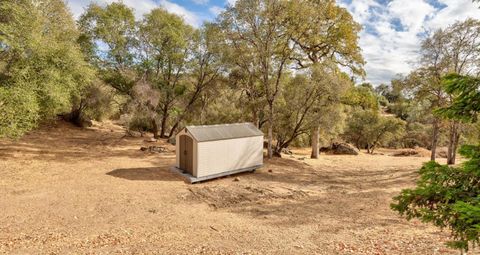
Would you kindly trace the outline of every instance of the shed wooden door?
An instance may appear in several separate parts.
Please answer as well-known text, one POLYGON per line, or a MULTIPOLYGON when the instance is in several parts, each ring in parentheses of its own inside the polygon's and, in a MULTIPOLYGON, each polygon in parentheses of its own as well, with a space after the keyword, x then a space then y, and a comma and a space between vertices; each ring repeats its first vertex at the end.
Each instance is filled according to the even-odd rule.
POLYGON ((193 175, 193 141, 191 137, 185 135, 181 135, 180 138, 180 168, 186 172, 192 175, 193 175))

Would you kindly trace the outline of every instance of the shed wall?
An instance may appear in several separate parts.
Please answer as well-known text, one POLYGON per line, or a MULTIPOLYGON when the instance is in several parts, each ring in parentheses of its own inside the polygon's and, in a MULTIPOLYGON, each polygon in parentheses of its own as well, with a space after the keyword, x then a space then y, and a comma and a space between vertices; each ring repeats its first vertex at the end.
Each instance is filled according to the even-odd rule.
POLYGON ((263 136, 258 136, 254 137, 249 137, 233 139, 212 141, 196 143, 196 163, 197 177, 200 177, 245 168, 262 165, 263 163, 263 136))

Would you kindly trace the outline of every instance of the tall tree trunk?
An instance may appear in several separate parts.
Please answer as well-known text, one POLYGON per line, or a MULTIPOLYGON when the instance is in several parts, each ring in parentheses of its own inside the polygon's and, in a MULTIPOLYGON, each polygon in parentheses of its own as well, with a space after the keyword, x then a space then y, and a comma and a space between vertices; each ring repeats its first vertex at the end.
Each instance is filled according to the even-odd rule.
POLYGON ((438 142, 439 130, 439 120, 436 118, 435 117, 433 124, 432 142, 431 145, 431 161, 435 161, 436 159, 436 151, 438 142))
POLYGON ((269 104, 269 108, 268 125, 268 146, 267 150, 268 154, 268 158, 272 158, 273 156, 273 144, 272 146, 273 140, 273 103, 271 104, 269 104))
POLYGON ((458 130, 457 128, 457 134, 456 136, 454 145, 453 150, 452 164, 455 164, 456 162, 456 154, 458 147, 459 140, 461 135, 459 131, 458 130))
POLYGON ((452 131, 450 131, 449 138, 449 140, 447 152, 447 164, 449 165, 454 164, 451 162, 455 160, 452 159, 453 149, 453 142, 452 131))
POLYGON ((168 120, 168 108, 166 107, 164 107, 161 123, 160 138, 166 138, 165 136, 167 120, 168 120))
POLYGON ((454 120, 451 124, 450 128, 449 141, 447 155, 447 164, 451 165, 454 164, 455 164, 456 151, 458 144, 457 138, 458 139, 459 138, 458 129, 458 123, 455 121, 454 120))
POLYGON ((311 158, 317 159, 319 156, 319 141, 320 125, 317 125, 312 131, 311 137, 312 141, 311 140, 312 145, 311 158))
POLYGON ((257 110, 253 110, 252 113, 253 124, 258 128, 260 128, 260 121, 258 115, 257 110))
POLYGON ((160 132, 159 134, 158 124, 155 118, 154 117, 151 121, 152 127, 152 131, 155 139, 156 138, 160 138, 160 132))

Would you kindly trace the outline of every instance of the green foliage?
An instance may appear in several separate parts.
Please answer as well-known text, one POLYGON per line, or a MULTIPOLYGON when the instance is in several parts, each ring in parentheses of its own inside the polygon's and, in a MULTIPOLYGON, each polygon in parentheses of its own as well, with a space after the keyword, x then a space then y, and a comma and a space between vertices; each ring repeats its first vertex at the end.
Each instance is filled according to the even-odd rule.
POLYGON ((364 110, 378 110, 379 108, 378 98, 374 92, 369 86, 363 86, 355 86, 350 88, 343 97, 342 100, 343 103, 348 105, 361 107, 364 110))
POLYGON ((442 81, 447 93, 455 95, 455 99, 451 105, 443 109, 439 109, 437 112, 446 117, 452 119, 458 119, 466 121, 475 121, 477 118, 477 113, 480 112, 480 79, 474 77, 458 75, 459 74, 449 74, 444 77, 442 81))
POLYGON ((0 85, 0 137, 18 137, 35 127, 39 117, 39 103, 38 105, 36 94, 31 90, 22 86, 17 86, 10 88, 5 88, 0 85))
POLYGON ((103 7, 95 3, 89 5, 84 14, 82 14, 78 22, 83 38, 86 52, 94 52, 97 56, 88 56, 97 58, 102 62, 98 63, 102 66, 117 67, 124 67, 130 65, 133 59, 132 48, 136 45, 135 34, 135 18, 132 10, 124 4, 120 2, 114 2, 103 7), (108 49, 99 49, 97 41, 104 43, 108 49))
POLYGON ((185 77, 189 62, 189 58, 193 48, 193 40, 197 33, 193 28, 186 24, 181 17, 168 13, 165 9, 158 8, 145 15, 139 26, 140 41, 143 46, 143 56, 142 71, 146 74, 145 79, 151 87, 159 92, 159 103, 155 108, 160 114, 170 116, 170 114, 175 113, 175 104, 178 98, 185 95, 187 88, 185 77))
POLYGON ((39 119, 51 118, 57 114, 69 111, 72 104, 72 98, 80 94, 84 86, 88 85, 93 77, 93 71, 85 61, 76 41, 78 34, 74 22, 63 1, 57 0, 25 1, 4 1, 0 3, 0 16, 5 18, 0 20, 0 51, 0 77, 1 99, 0 104, 5 112, 1 116, 2 126, 0 136, 18 136, 34 127, 39 119))
POLYGON ((463 156, 469 159, 459 167, 451 167, 433 162, 428 162, 419 170, 420 178, 417 183, 417 187, 413 189, 406 189, 402 191, 400 195, 394 198, 394 202, 391 206, 393 210, 397 211, 408 219, 418 218, 425 222, 433 223, 436 227, 447 228, 452 231, 453 241, 449 242, 448 245, 455 248, 466 250, 471 246, 479 244, 480 226, 480 185, 480 150, 480 146, 463 146, 460 151, 463 156))
POLYGON ((132 69, 135 56, 134 52, 137 45, 135 17, 132 10, 124 4, 120 2, 114 2, 103 7, 95 3, 90 4, 86 10, 81 16, 78 22, 79 28, 81 32, 78 41, 86 58, 92 64, 98 68, 98 72, 102 80, 122 93, 127 94, 134 85, 136 78, 136 74, 132 69))
POLYGON ((150 116, 142 114, 137 112, 136 114, 130 116, 128 120, 127 125, 128 130, 130 130, 142 132, 152 131, 153 130, 152 119, 150 116))
POLYGON ((369 153, 373 153, 375 148, 380 145, 384 145, 395 140, 402 138, 405 130, 405 122, 397 118, 379 115, 377 111, 367 110, 355 110, 352 115, 347 121, 348 123, 343 137, 349 142, 353 143, 358 149, 366 148, 369 153))
POLYGON ((113 102, 115 101, 115 91, 111 88, 103 84, 99 80, 98 82, 93 83, 85 88, 80 97, 75 99, 74 102, 73 108, 81 111, 81 117, 85 120, 95 120, 100 121, 108 119, 114 115, 118 110, 114 106, 113 102))
POLYGON ((317 1, 305 0, 298 1, 286 1, 286 10, 283 12, 287 33, 291 34, 292 40, 294 47, 300 50, 291 56, 299 67, 304 68, 321 62, 332 61, 350 69, 354 73, 360 75, 364 75, 363 66, 364 62, 358 42, 361 25, 357 23, 346 9, 338 5, 336 1, 332 0, 321 0, 317 1))
POLYGON ((431 129, 429 125, 423 124, 419 122, 411 122, 407 123, 404 137, 402 137, 398 147, 404 147, 411 148, 418 147, 427 148, 430 146, 430 142, 431 136, 430 138, 431 129))
MULTIPOLYGON (((277 152, 286 147, 300 136, 308 133, 314 128, 320 125, 322 130, 328 130, 332 133, 338 131, 337 127, 343 124, 344 119, 339 118, 339 114, 343 109, 341 105, 341 97, 350 85, 350 81, 347 79, 333 66, 318 63, 310 68, 309 72, 302 74, 298 74, 290 79, 285 79, 280 96, 276 105, 277 111, 275 117, 277 124, 274 130, 277 142, 276 148, 277 152)), ((325 135, 329 132, 321 132, 325 135)))

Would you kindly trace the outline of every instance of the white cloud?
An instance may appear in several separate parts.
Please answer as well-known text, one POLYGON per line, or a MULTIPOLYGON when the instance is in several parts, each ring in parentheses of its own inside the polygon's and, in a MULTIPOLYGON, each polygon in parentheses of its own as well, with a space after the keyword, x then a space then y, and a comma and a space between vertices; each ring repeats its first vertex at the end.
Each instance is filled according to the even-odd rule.
MULTIPOLYGON (((406 74, 414 68, 413 64, 418 58, 418 50, 424 34, 449 25, 457 21, 471 17, 480 19, 479 4, 473 4, 471 0, 434 0, 447 7, 440 9, 432 4, 433 1, 421 0, 392 0, 385 4, 380 4, 378 0, 337 0, 340 5, 348 9, 352 14, 356 21, 363 25, 364 29, 361 33, 359 43, 367 63, 365 67, 368 81, 374 84, 387 83, 398 74, 406 74)), ((138 19, 154 8, 161 6, 170 12, 182 16, 187 23, 195 27, 200 26, 202 21, 210 19, 220 13, 223 9, 218 6, 211 6, 205 5, 202 13, 193 12, 174 2, 175 0, 122 0, 126 5, 135 9, 135 14, 138 19)), ((68 0, 69 6, 77 19, 91 0, 68 0)), ((103 4, 114 2, 114 0, 93 0, 98 3, 103 4)), ((234 5, 237 0, 222 0, 227 5, 234 5)), ((204 0, 191 0, 197 3, 206 3, 212 1, 204 0)))
POLYGON ((226 0, 225 4, 227 5, 234 6, 237 1, 238 0, 226 0))
MULTIPOLYGON (((160 6, 153 0, 123 0, 122 2, 129 7, 134 9, 136 17, 140 18, 151 10, 160 6)), ((78 18, 84 11, 87 6, 91 3, 97 3, 103 5, 109 4, 113 2, 118 2, 114 0, 94 0, 96 1, 88 0, 71 0, 67 2, 70 7, 73 14, 75 18, 78 18)))
POLYGON ((200 26, 202 21, 200 19, 195 13, 188 10, 182 6, 172 2, 165 0, 160 0, 159 2, 161 6, 165 8, 166 10, 170 12, 178 15, 184 18, 185 22, 195 27, 199 27, 200 26))
POLYGON ((472 0, 440 0, 438 1, 448 6, 448 8, 445 8, 439 11, 432 19, 427 22, 427 26, 432 29, 436 29, 445 27, 457 21, 464 20, 469 17, 480 18, 479 4, 472 4, 472 0))
POLYGON ((387 83, 398 74, 408 74, 414 67, 414 63, 419 57, 418 51, 424 34, 431 32, 439 28, 443 28, 459 20, 464 20, 469 17, 480 18, 480 9, 469 0, 437 0, 447 7, 440 9, 424 0, 409 1, 393 0, 384 6, 373 0, 355 0, 348 3, 343 0, 339 0, 339 4, 347 8, 352 14, 355 20, 363 25, 364 29, 361 33, 359 43, 367 63, 365 67, 367 74, 366 80, 374 84, 387 83))
POLYGON ((216 6, 211 6, 209 9, 210 13, 211 13, 216 16, 218 15, 226 9, 216 6))

